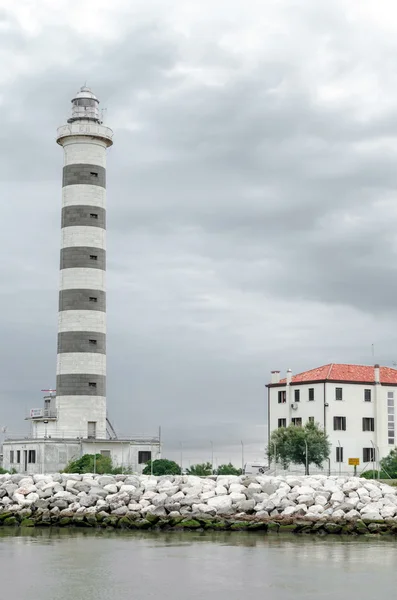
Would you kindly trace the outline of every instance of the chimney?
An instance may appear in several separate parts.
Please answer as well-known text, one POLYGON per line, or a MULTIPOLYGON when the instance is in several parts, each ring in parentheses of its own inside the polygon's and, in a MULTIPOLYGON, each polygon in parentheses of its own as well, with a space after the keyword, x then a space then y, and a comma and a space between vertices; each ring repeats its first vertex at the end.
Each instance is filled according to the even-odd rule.
POLYGON ((292 378, 292 370, 290 369, 288 369, 286 375, 286 380, 288 386, 291 382, 292 378))
POLYGON ((275 371, 271 371, 271 384, 276 384, 280 382, 280 371, 276 370, 275 371))
POLYGON ((380 368, 379 364, 375 364, 374 367, 374 376, 375 382, 376 384, 380 384, 380 368))

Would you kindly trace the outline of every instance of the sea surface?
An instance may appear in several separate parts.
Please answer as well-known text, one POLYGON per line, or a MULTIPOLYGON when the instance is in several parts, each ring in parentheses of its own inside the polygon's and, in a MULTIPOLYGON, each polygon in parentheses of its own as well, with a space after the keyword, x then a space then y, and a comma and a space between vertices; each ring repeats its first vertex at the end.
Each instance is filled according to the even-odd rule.
POLYGON ((291 536, 254 533, 153 533, 39 529, 24 532, 2 528, 0 532, 0 598, 16 600, 143 600, 147 599, 168 600, 289 600, 295 599, 375 600, 383 597, 394 598, 397 593, 397 543, 394 539, 291 536))

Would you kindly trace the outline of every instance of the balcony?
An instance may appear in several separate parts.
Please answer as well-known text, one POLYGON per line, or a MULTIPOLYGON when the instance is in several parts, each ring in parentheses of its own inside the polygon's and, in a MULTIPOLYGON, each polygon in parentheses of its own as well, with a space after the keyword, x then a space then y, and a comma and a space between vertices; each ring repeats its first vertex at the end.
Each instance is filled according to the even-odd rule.
POLYGON ((30 409, 29 415, 25 417, 25 420, 38 421, 44 421, 51 420, 53 421, 57 419, 57 411, 55 408, 49 409, 38 408, 40 409, 30 409))

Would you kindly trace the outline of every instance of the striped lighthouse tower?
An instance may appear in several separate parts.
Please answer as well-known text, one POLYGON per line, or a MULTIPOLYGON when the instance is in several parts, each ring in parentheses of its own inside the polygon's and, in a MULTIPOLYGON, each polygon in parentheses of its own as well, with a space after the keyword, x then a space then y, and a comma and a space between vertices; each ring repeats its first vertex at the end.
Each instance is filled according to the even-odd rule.
POLYGON ((106 186, 106 150, 112 143, 113 131, 102 124, 98 107, 99 101, 89 88, 84 85, 72 100, 72 115, 66 124, 58 129, 57 142, 64 149, 64 160, 62 190, 62 224, 60 266, 59 312, 56 392, 57 432, 65 437, 106 438, 106 186))

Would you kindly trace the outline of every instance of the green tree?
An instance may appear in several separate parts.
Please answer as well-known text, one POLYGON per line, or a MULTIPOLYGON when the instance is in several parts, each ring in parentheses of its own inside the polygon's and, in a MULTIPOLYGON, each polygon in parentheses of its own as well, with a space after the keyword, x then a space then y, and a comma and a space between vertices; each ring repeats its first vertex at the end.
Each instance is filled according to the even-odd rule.
POLYGON ((81 458, 70 461, 63 471, 66 473, 81 473, 79 474, 89 473, 108 474, 112 473, 112 462, 110 457, 106 457, 100 454, 84 454, 81 458))
POLYGON ((211 463, 207 462, 208 463, 205 463, 193 465, 188 469, 187 470, 187 474, 189 475, 202 476, 208 476, 212 474, 212 467, 211 463))
POLYGON ((290 463, 304 465, 306 475, 309 474, 309 465, 314 463, 317 467, 321 468, 324 461, 329 458, 331 446, 328 437, 318 424, 308 422, 303 427, 292 425, 286 428, 280 428, 273 431, 271 435, 267 452, 270 461, 275 459, 282 464, 287 469, 290 463), (306 462, 306 448, 307 450, 307 465, 306 462))
POLYGON ((226 464, 220 465, 216 471, 217 476, 218 475, 241 475, 242 473, 242 469, 239 469, 235 467, 230 463, 226 464))
POLYGON ((393 449, 386 457, 380 460, 380 466, 381 470, 388 474, 389 478, 397 478, 397 449, 393 449))
MULTIPOLYGON (((180 466, 175 462, 171 460, 163 459, 158 459, 153 461, 153 475, 157 476, 166 475, 180 475, 181 471, 180 466)), ((148 462, 143 470, 143 474, 148 475, 152 474, 152 462, 148 460, 148 462)))

